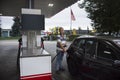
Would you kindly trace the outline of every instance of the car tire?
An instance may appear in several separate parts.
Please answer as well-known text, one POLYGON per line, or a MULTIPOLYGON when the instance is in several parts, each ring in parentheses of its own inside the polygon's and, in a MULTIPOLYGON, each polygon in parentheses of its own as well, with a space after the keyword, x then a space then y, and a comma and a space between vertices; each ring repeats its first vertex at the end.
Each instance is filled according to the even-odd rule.
POLYGON ((78 73, 77 66, 75 63, 75 61, 74 61, 69 58, 67 59, 68 69, 69 73, 73 76, 77 76, 78 73))

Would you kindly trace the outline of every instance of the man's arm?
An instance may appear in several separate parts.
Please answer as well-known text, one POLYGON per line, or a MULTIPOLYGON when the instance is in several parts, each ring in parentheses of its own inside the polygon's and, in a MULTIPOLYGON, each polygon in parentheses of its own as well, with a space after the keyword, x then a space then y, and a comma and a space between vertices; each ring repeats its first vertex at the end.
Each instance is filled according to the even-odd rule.
POLYGON ((61 42, 58 42, 58 45, 59 43, 61 50, 62 48, 65 53, 66 51, 65 46, 64 48, 61 42))

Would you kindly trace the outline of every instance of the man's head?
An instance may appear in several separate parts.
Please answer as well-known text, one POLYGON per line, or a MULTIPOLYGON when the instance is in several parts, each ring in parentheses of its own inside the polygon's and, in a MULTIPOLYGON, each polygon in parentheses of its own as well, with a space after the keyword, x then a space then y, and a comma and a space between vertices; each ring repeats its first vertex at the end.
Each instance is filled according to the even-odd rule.
POLYGON ((59 30, 60 34, 63 34, 64 32, 64 31, 63 27, 60 27, 59 30))

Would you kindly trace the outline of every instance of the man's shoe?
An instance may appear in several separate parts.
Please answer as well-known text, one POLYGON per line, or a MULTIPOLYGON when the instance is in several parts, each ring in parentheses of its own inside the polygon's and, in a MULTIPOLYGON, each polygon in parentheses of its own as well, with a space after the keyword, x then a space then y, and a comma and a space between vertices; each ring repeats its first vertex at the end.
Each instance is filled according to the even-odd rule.
POLYGON ((58 70, 54 73, 59 74, 60 74, 60 71, 58 70))
POLYGON ((65 71, 65 69, 63 68, 58 69, 61 71, 65 71))

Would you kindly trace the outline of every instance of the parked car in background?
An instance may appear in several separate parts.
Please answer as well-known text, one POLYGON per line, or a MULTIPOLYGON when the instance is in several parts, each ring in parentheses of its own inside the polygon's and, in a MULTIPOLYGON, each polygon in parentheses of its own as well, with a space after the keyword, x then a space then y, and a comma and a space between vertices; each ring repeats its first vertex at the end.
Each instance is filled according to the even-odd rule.
POLYGON ((68 69, 70 73, 70 74, 74 76, 79 75, 89 78, 93 80, 120 80, 120 39, 115 38, 111 37, 106 37, 98 36, 100 37, 94 36, 81 36, 77 38, 71 43, 71 44, 68 49, 67 59, 68 69))

